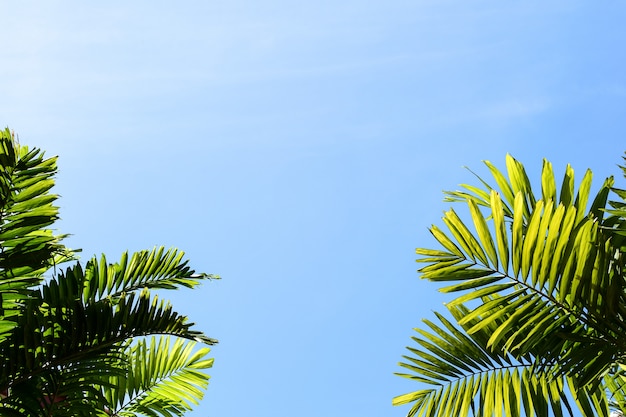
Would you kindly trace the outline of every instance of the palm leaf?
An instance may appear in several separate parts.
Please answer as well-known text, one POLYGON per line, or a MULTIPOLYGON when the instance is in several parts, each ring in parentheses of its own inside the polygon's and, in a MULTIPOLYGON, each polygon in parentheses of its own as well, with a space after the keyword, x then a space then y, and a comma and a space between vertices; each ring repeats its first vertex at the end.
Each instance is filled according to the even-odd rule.
MULTIPOLYGON (((168 302, 159 300, 157 296, 152 295, 148 286, 133 285, 112 298, 109 293, 101 299, 83 298, 85 286, 89 279, 95 279, 96 274, 87 275, 79 263, 52 278, 33 294, 24 314, 20 316, 19 324, 5 343, 0 343, 0 390, 17 392, 22 385, 34 380, 42 381, 50 376, 59 374, 59 386, 66 387, 68 381, 79 381, 78 385, 93 386, 100 377, 119 372, 114 366, 103 366, 107 363, 119 363, 120 351, 127 341, 140 337, 156 334, 165 334, 213 345, 217 341, 194 329, 187 317, 174 311, 168 302), (94 368, 79 365, 89 363, 93 359, 99 360, 99 373, 94 373, 94 368), (70 368, 71 373, 63 373, 70 368)), ((172 269, 181 273, 182 277, 161 275, 153 279, 154 286, 159 287, 158 279, 169 280, 168 286, 178 280, 198 280, 209 275, 198 274, 186 267, 172 269)), ((75 401, 82 404, 88 395, 94 397, 87 403, 98 404, 97 398, 84 390, 83 395, 75 401)), ((71 407, 70 395, 62 406, 71 407)), ((122 280, 124 275, 113 275, 117 280, 122 280)), ((47 392, 51 390, 41 388, 38 392, 47 392)), ((117 284, 114 288, 123 288, 117 284)))
POLYGON ((103 254, 99 260, 95 257, 86 263, 82 293, 85 300, 91 302, 107 297, 116 298, 122 294, 127 293, 145 288, 174 289, 181 287, 193 288, 206 279, 219 279, 218 275, 204 274, 198 274, 188 266, 188 261, 184 259, 184 252, 171 248, 167 250, 162 246, 148 251, 140 251, 129 256, 128 252, 123 253, 121 259, 118 263, 108 264, 106 258, 103 254))
MULTIPOLYGON (((571 332, 572 323, 579 320, 608 336, 605 325, 601 323, 599 316, 605 316, 605 308, 616 305, 615 294, 601 291, 611 279, 611 271, 606 267, 613 250, 599 230, 599 222, 592 217, 579 216, 577 205, 554 207, 552 201, 535 200, 526 182, 526 175, 516 163, 510 163, 517 186, 509 186, 511 192, 517 192, 517 196, 512 200, 513 210, 511 214, 513 227, 508 233, 505 224, 506 214, 498 194, 492 189, 489 202, 483 204, 492 209, 488 216, 483 215, 473 199, 467 199, 475 232, 461 220, 453 209, 445 213, 444 221, 451 235, 433 227, 433 234, 445 250, 439 251, 437 255, 425 257, 427 265, 420 270, 423 278, 435 281, 456 281, 460 282, 443 288, 444 292, 468 292, 450 301, 450 305, 464 304, 493 293, 501 295, 469 313, 467 321, 479 315, 484 321, 468 331, 477 331, 489 321, 499 317, 507 317, 493 335, 492 342, 503 335, 506 328, 520 326, 520 331, 512 334, 504 345, 509 349, 528 351, 543 337, 571 332), (586 299, 596 300, 591 306, 580 301, 586 299), (508 270, 509 258, 513 266, 514 276, 508 270), (497 224, 488 227, 487 219, 497 224), (540 316, 536 315, 537 310, 544 313, 540 316)), ((579 192, 575 205, 588 198, 586 189, 579 192)), ((544 167, 544 183, 552 183, 545 175, 551 170, 544 167)), ((602 194, 612 183, 606 182, 601 190, 602 194)), ((428 253, 420 248, 418 254, 428 253)), ((573 367, 580 365, 572 362, 573 367)))
POLYGON ((55 235, 48 228, 58 217, 58 209, 53 204, 57 196, 49 193, 56 170, 56 158, 44 159, 44 153, 37 149, 29 150, 25 147, 19 145, 10 131, 6 129, 0 132, 0 241, 3 247, 0 256, 0 341, 6 338, 10 330, 16 326, 15 319, 20 312, 20 307, 32 286, 40 283, 42 273, 53 265, 57 253, 61 256, 55 260, 62 262, 72 255, 59 243, 63 236, 55 235))
POLYGON ((133 396, 131 409, 149 415, 180 415, 200 399, 208 377, 203 370, 213 362, 205 358, 208 348, 194 348, 195 341, 205 344, 217 343, 194 328, 186 317, 173 310, 172 306, 151 293, 151 289, 193 288, 203 280, 219 277, 195 272, 188 265, 181 250, 160 248, 131 254, 124 253, 120 262, 109 264, 105 257, 93 258, 84 265, 79 263, 61 270, 61 264, 74 258, 73 252, 62 245, 63 235, 57 235, 50 229, 58 218, 58 210, 54 203, 57 196, 51 193, 56 172, 56 158, 45 158, 42 151, 21 146, 9 130, 5 129, 0 135, 0 415, 37 417, 54 415, 91 416, 109 416, 111 411, 105 392, 124 391, 129 377, 136 381, 149 374, 158 376, 142 380, 142 394, 133 396), (139 350, 160 361, 155 368, 144 369, 139 350), (133 344, 133 340, 150 335, 165 335, 169 336, 148 346, 141 340, 133 344), (52 272, 44 281, 43 274, 52 268, 52 272), (171 345, 168 337, 181 339, 171 345), (175 392, 179 399, 166 393, 175 392), (170 359, 171 367, 162 358, 170 359), (176 357, 166 358, 171 352, 176 357))
POLYGON ((574 185, 574 170, 567 166, 559 194, 551 164, 544 160, 541 179, 541 198, 536 198, 523 166, 512 157, 507 156, 507 177, 490 163, 486 162, 497 186, 492 186, 481 179, 484 189, 463 184, 464 191, 447 192, 447 201, 467 203, 470 222, 465 222, 452 208, 443 215, 444 230, 434 226, 430 230, 442 249, 417 249, 418 262, 426 264, 419 270, 423 279, 446 283, 440 291, 457 294, 447 305, 466 335, 441 318, 445 328, 454 338, 441 336, 443 328, 426 323, 436 335, 420 330, 421 338, 415 340, 423 349, 410 348, 412 353, 402 365, 414 373, 405 375, 420 382, 441 387, 417 391, 398 398, 395 403, 414 403, 409 415, 465 415, 470 408, 478 415, 515 415, 532 410, 539 415, 572 413, 567 398, 573 398, 584 415, 606 414, 608 409, 603 390, 605 377, 624 356, 626 335, 626 282, 623 277, 623 249, 626 245, 626 203, 612 202, 613 210, 604 219, 609 193, 613 184, 612 177, 606 180, 595 197, 591 199, 591 171, 586 172, 578 189, 574 185), (477 367, 467 375, 459 362, 477 367), (510 409, 501 406, 505 397, 514 402, 510 409), (453 352, 457 359, 453 362, 446 353, 453 352))
POLYGON ((210 351, 207 347, 198 349, 195 343, 178 340, 171 343, 171 337, 141 339, 126 350, 127 366, 125 374, 111 377, 111 388, 104 389, 104 395, 114 415, 130 417, 138 415, 153 416, 180 416, 188 411, 202 399, 204 390, 208 387, 209 376, 204 371, 212 366, 214 360, 206 357, 210 351))
MULTIPOLYGON (((590 408, 596 415, 606 415, 608 408, 600 390, 579 389, 564 376, 555 376, 551 369, 540 371, 537 361, 532 355, 517 358, 486 347, 485 340, 489 338, 489 329, 469 335, 439 314, 436 315, 442 326, 424 319, 430 331, 416 329, 420 336, 412 338, 419 347, 408 347, 410 354, 404 357, 405 361, 399 364, 408 372, 397 374, 430 386, 394 398, 393 405, 413 404, 407 416, 425 416, 440 417, 456 415, 481 417, 492 416, 516 417, 526 415, 573 415, 573 408, 577 406, 580 411, 590 408)), ((463 314, 462 308, 456 312, 463 314)))

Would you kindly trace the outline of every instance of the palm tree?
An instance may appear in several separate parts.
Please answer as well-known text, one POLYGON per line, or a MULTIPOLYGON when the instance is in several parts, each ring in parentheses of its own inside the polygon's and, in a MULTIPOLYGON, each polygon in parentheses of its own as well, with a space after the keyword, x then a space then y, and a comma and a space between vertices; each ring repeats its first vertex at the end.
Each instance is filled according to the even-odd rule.
POLYGON ((152 290, 194 287, 203 281, 217 276, 196 273, 188 266, 183 253, 176 249, 157 248, 132 254, 124 253, 118 262, 109 263, 104 255, 82 264, 76 261, 75 253, 62 244, 63 235, 55 235, 50 228, 58 217, 58 209, 53 205, 57 196, 50 193, 56 171, 56 158, 45 158, 42 151, 21 146, 9 129, 0 132, 0 416, 181 416, 200 400, 208 383, 206 369, 212 366, 208 346, 217 342, 195 329, 186 316, 177 313, 168 302, 159 300, 152 290))
POLYGON ((440 247, 436 249, 417 249, 418 262, 425 264, 419 271, 422 278, 442 283, 441 292, 456 294, 446 305, 450 315, 436 314, 436 320, 423 320, 426 327, 417 329, 408 353, 400 365, 406 370, 399 375, 421 384, 420 389, 394 398, 393 405, 410 404, 409 416, 555 416, 570 415, 599 416, 618 415, 626 409, 626 276, 625 271, 626 191, 613 188, 613 178, 606 179, 593 199, 590 195, 592 172, 586 171, 576 191, 573 169, 567 166, 559 191, 551 163, 543 161, 540 192, 534 193, 523 165, 507 154, 505 174, 486 161, 495 186, 480 178, 481 186, 463 185, 461 191, 446 192, 447 201, 465 206, 467 222, 452 208, 443 215, 444 230, 434 225, 429 229, 440 247))

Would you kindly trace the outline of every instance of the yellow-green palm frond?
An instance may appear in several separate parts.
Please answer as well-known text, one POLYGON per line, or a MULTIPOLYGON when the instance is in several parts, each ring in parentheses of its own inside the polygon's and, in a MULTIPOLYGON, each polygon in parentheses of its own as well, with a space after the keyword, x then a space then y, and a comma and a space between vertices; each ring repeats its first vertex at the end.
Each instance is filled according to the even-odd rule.
POLYGON ((488 348, 485 344, 493 327, 469 335, 441 315, 437 314, 440 324, 423 320, 430 330, 416 329, 419 335, 412 338, 416 345, 407 348, 410 352, 400 364, 407 372, 397 374, 422 384, 425 388, 393 398, 393 405, 412 404, 408 416, 431 417, 463 416, 486 417, 552 416, 575 415, 574 410, 593 413, 597 416, 607 415, 608 406, 601 389, 580 389, 567 377, 552 371, 554 364, 547 366, 538 358, 532 355, 518 357, 488 348))
POLYGON ((500 404, 492 396, 504 386, 524 386, 513 398, 526 411, 533 409, 539 415, 549 408, 554 416, 570 409, 566 400, 573 399, 585 416, 608 414, 605 378, 617 364, 623 362, 626 350, 626 289, 624 262, 626 204, 612 202, 613 210, 607 215, 608 198, 612 190, 625 197, 613 188, 613 179, 608 177, 595 195, 591 194, 592 173, 588 170, 576 187, 573 168, 567 166, 559 191, 551 164, 544 160, 541 176, 541 193, 535 193, 523 165, 508 155, 506 174, 487 161, 495 186, 480 178, 481 186, 463 185, 462 191, 447 192, 447 201, 466 205, 460 210, 451 209, 444 213, 443 228, 433 225, 430 230, 440 248, 417 248, 420 277, 443 284, 441 291, 455 296, 446 304, 460 329, 443 320, 444 329, 428 322, 431 332, 419 331, 423 338, 415 340, 423 349, 414 350, 403 365, 413 371, 412 380, 441 387, 427 391, 421 390, 396 399, 396 403, 414 403, 411 413, 425 416, 462 415, 470 407, 475 415, 517 415, 518 411, 495 405, 485 412, 485 404, 500 404), (533 391, 538 405, 531 401, 533 391))
POLYGON ((133 417, 139 415, 154 417, 165 417, 182 416, 201 400, 210 380, 205 370, 213 366, 213 359, 207 357, 210 351, 207 347, 198 348, 195 342, 188 342, 178 339, 172 343, 170 337, 141 339, 126 349, 126 374, 111 376, 110 386, 104 388, 104 395, 113 415, 124 417, 133 417))

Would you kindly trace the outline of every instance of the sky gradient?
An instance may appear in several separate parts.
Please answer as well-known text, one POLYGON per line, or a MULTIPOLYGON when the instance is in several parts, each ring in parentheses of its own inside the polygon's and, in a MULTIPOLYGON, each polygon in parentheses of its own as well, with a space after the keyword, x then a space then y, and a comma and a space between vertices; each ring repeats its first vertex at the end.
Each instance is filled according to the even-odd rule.
POLYGON ((503 167, 506 152, 523 162, 536 185, 543 157, 551 161, 558 174, 570 162, 579 180, 587 167, 594 171, 596 189, 606 176, 616 174, 618 186, 626 187, 617 167, 626 148, 625 6, 622 2, 550 1, 314 1, 150 1, 91 3, 72 1, 20 1, 0 4, 4 35, 0 39, 0 123, 18 132, 21 142, 60 155, 57 193, 62 195, 60 231, 72 234, 67 245, 83 249, 83 260, 103 251, 111 261, 124 252, 161 245, 178 247, 187 252, 194 269, 223 276, 197 290, 167 294, 177 308, 220 344, 215 346, 211 385, 202 404, 189 416, 232 417, 251 416, 358 417, 405 416, 409 407, 390 407, 392 397, 418 388, 413 382, 392 376, 419 320, 445 308, 435 286, 418 280, 414 248, 434 245, 427 230, 450 205, 442 201, 442 192, 475 180, 463 165, 485 174, 482 159, 503 167))

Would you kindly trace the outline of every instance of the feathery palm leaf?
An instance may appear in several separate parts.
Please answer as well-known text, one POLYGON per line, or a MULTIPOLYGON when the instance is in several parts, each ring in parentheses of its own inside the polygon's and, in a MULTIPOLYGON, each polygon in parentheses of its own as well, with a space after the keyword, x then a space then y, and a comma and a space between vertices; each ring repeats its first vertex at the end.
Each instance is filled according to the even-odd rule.
MULTIPOLYGON (((523 166, 507 154, 507 176, 490 163, 485 162, 498 186, 493 187, 480 178, 483 188, 463 184, 464 191, 446 192, 448 201, 466 203, 471 222, 466 222, 452 209, 444 214, 445 231, 432 225, 431 232, 440 245, 440 249, 417 249, 418 262, 427 264, 419 270, 423 278, 444 283, 443 292, 458 294, 446 305, 466 334, 462 342, 451 343, 449 338, 437 339, 441 346, 429 353, 411 348, 410 360, 422 364, 411 369, 423 383, 423 372, 450 372, 449 365, 436 355, 449 349, 468 355, 466 363, 478 363, 470 354, 482 348, 497 365, 505 360, 519 375, 487 362, 478 362, 481 378, 471 380, 473 385, 462 385, 459 379, 440 381, 441 389, 426 395, 422 390, 401 397, 395 402, 415 402, 412 412, 436 409, 438 414, 423 415, 447 415, 447 408, 431 408, 445 403, 440 397, 454 393, 454 398, 469 398, 461 404, 477 404, 474 415, 503 415, 501 406, 491 407, 495 393, 485 397, 474 397, 483 392, 499 392, 499 386, 516 386, 520 380, 524 395, 509 392, 511 404, 524 404, 522 408, 542 416, 549 407, 556 416, 571 408, 563 391, 569 386, 570 396, 585 415, 605 415, 609 409, 604 394, 606 376, 623 360, 626 349, 626 282, 623 275, 624 260, 619 237, 623 221, 618 219, 624 206, 612 202, 614 211, 604 218, 613 178, 607 179, 589 205, 592 174, 588 170, 576 191, 573 170, 567 166, 559 193, 551 164, 544 160, 541 179, 541 196, 535 196, 523 166), (513 367, 510 360, 518 361, 513 367)), ((444 322, 447 333, 458 334, 448 322, 444 322)), ((443 334, 443 328, 428 324, 436 334, 443 334)), ((506 410, 505 415, 518 415, 516 410, 506 410)), ((611 386, 618 396, 621 386, 611 386)))
POLYGON ((194 341, 209 345, 217 342, 195 329, 185 316, 173 310, 172 306, 151 293, 151 289, 193 288, 204 280, 220 277, 195 273, 184 259, 184 253, 175 249, 158 248, 129 255, 124 253, 120 262, 109 264, 104 256, 90 259, 84 266, 78 263, 57 272, 56 266, 73 259, 73 253, 59 242, 64 237, 55 235, 48 229, 58 217, 58 210, 53 204, 57 196, 50 193, 56 171, 56 158, 44 159, 42 151, 21 146, 8 129, 0 132, 0 415, 33 417, 57 415, 88 416, 109 416, 113 409, 105 393, 125 389, 130 383, 128 377, 137 382, 150 373, 163 376, 142 380, 141 394, 128 392, 124 398, 132 400, 133 407, 147 415, 180 415, 200 399, 208 377, 202 372, 213 362, 205 358, 207 347, 190 354, 194 341), (166 357, 170 352, 188 360, 167 368, 162 360, 154 368, 144 369, 137 353, 141 348, 153 358, 166 357), (166 394, 168 389, 188 389, 191 394, 178 400, 166 394), (159 339, 148 347, 141 341, 132 341, 150 335, 158 335, 159 339), (43 274, 53 267, 53 274, 44 281, 43 274), (170 337, 178 339, 172 346, 167 341, 170 337))
POLYGON ((139 415, 159 417, 181 416, 201 400, 208 385, 209 376, 204 371, 213 365, 213 359, 207 358, 210 348, 197 349, 195 342, 185 342, 179 338, 172 344, 169 337, 142 339, 127 348, 126 356, 128 362, 127 371, 124 375, 118 375, 110 377, 111 387, 103 390, 113 416, 132 417, 139 415))
MULTIPOLYGON (((548 370, 538 371, 540 366, 539 359, 530 355, 518 357, 496 350, 485 348, 489 333, 498 326, 492 325, 482 331, 468 334, 441 315, 436 314, 442 326, 425 319, 424 321, 431 331, 416 329, 420 336, 412 338, 420 347, 408 347, 411 354, 404 357, 406 362, 399 364, 410 372, 399 375, 429 386, 423 389, 396 397, 393 405, 413 404, 408 416, 427 416, 436 417, 472 415, 477 416, 516 417, 529 415, 546 416, 573 415, 574 403, 581 410, 591 411, 597 415, 602 415, 607 406, 601 390, 576 389, 572 381, 565 377, 553 377, 548 370)), ((468 312, 460 306, 453 311, 457 317, 461 317, 468 312)))
MULTIPOLYGON (((206 344, 213 344, 217 341, 207 337, 192 328, 193 324, 187 318, 173 311, 170 304, 152 295, 148 287, 135 285, 130 279, 125 286, 117 282, 125 279, 124 275, 106 274, 114 278, 112 285, 121 290, 114 298, 107 296, 97 299, 93 296, 83 297, 92 280, 97 280, 102 274, 93 273, 95 262, 89 262, 84 272, 80 264, 68 268, 43 285, 40 291, 32 295, 38 302, 29 304, 26 313, 20 317, 19 326, 14 332, 9 343, 0 345, 0 389, 12 386, 36 373, 41 373, 98 355, 114 354, 120 343, 133 338, 154 334, 166 334, 199 341, 206 344)), ((196 274, 186 266, 186 261, 178 260, 164 265, 172 270, 173 275, 160 275, 160 280, 167 282, 170 288, 174 288, 178 279, 182 286, 212 276, 204 274, 196 274)), ((155 250, 146 258, 162 260, 157 254, 163 250, 155 250)), ((105 266, 117 272, 119 263, 105 266)), ((129 274, 145 279, 151 275, 129 274)), ((155 286, 160 285, 154 277, 155 286)), ((141 254, 131 258, 141 258, 141 254)))
POLYGON ((104 255, 99 260, 94 257, 87 263, 84 277, 82 281, 83 285, 83 299, 93 301, 106 297, 117 298, 122 294, 144 288, 175 289, 181 287, 194 288, 204 279, 219 279, 217 275, 203 274, 197 274, 188 267, 188 262, 183 259, 184 253, 173 248, 166 250, 163 246, 149 251, 143 251, 132 254, 130 258, 127 252, 123 253, 119 263, 108 264, 104 255))
POLYGON ((0 325, 0 341, 6 338, 11 330, 16 326, 14 319, 20 312, 20 306, 29 292, 30 288, 40 282, 42 273, 54 264, 55 260, 61 262, 72 256, 70 252, 59 243, 63 236, 54 235, 52 231, 47 229, 58 217, 58 209, 53 204, 57 196, 48 192, 54 183, 52 178, 56 173, 56 158, 44 159, 44 153, 37 149, 30 150, 18 144, 13 135, 8 128, 0 131, 0 325))

